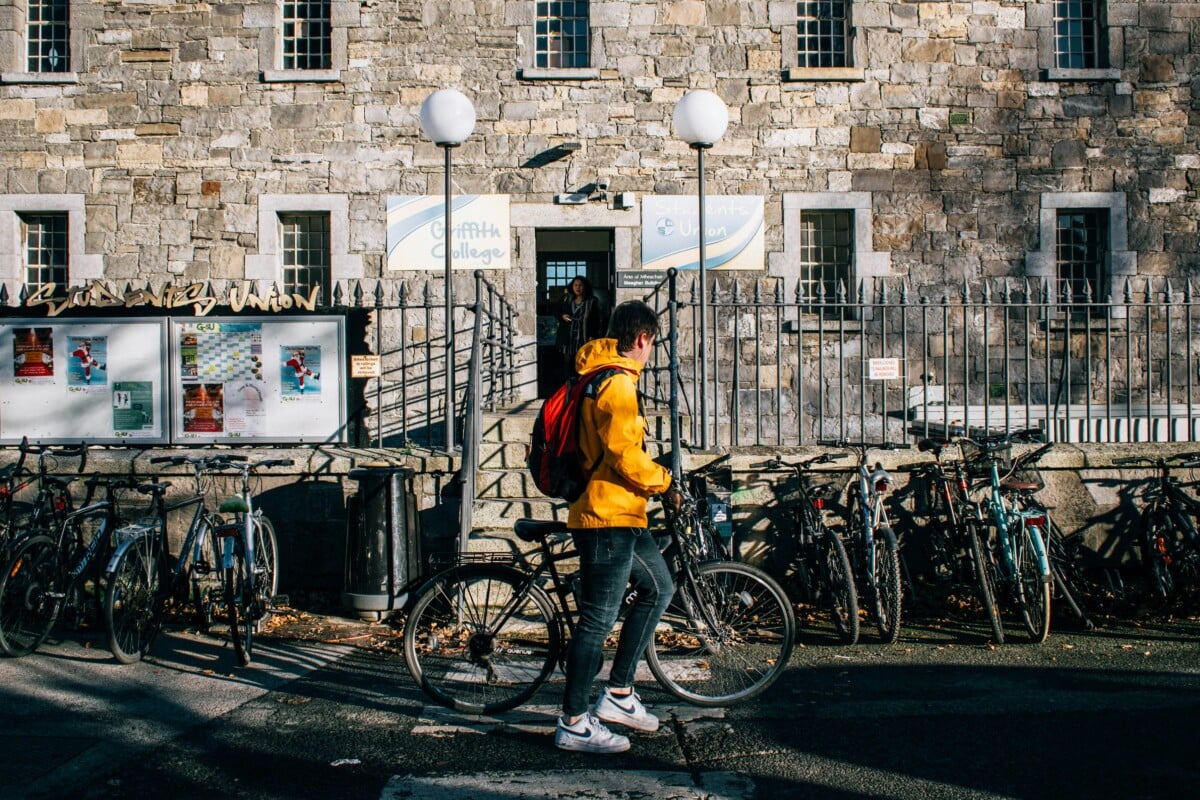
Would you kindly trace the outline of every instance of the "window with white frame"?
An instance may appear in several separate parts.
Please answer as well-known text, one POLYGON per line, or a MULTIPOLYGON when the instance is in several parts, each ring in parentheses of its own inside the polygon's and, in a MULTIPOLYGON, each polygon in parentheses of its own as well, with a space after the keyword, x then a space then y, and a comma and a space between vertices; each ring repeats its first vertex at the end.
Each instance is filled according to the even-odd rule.
POLYGON ((288 294, 300 294, 307 298, 313 286, 322 286, 320 302, 331 302, 335 282, 364 277, 362 256, 350 253, 349 197, 341 194, 279 195, 259 195, 258 202, 258 253, 246 255, 245 278, 280 284, 288 294))
POLYGON ((825 68, 850 66, 851 53, 850 48, 852 30, 849 23, 849 0, 801 0, 797 5, 797 66, 804 68, 825 68))
POLYGON ((1120 81, 1124 58, 1123 19, 1115 28, 1109 20, 1107 0, 1028 0, 1024 7, 1026 24, 1038 37, 1039 65, 1047 81, 1120 81))
POLYGON ((326 70, 332 68, 332 45, 331 0, 302 0, 298 2, 283 2, 281 35, 282 49, 282 69, 287 70, 326 70))
POLYGON ((539 0, 536 5, 535 40, 535 63, 537 68, 585 68, 590 66, 589 3, 585 0, 544 2, 539 0))
POLYGON ((78 4, 67 0, 9 0, 0 3, 0 83, 26 83, 49 84, 74 83, 84 68, 84 33, 76 18, 78 4))
MULTIPOLYGON (((1026 272, 1028 276, 1050 282, 1057 287, 1057 299, 1064 302, 1083 303, 1088 297, 1094 303, 1103 303, 1120 291, 1125 279, 1137 274, 1137 253, 1128 248, 1128 215, 1126 195, 1121 192, 1042 193, 1039 217, 1040 244, 1038 250, 1026 252, 1026 272)), ((1120 316, 1118 307, 1113 314, 1120 316)))
POLYGON ((520 9, 515 21, 523 29, 517 40, 520 63, 519 77, 524 80, 590 80, 599 78, 604 54, 592 51, 603 39, 601 32, 604 27, 628 27, 631 11, 626 4, 600 4, 606 11, 599 20, 593 14, 593 5, 586 0, 538 0, 534 2, 515 4, 520 9))
POLYGON ((308 297, 314 288, 319 288, 316 301, 320 304, 328 304, 331 299, 331 287, 332 283, 330 237, 330 218, 328 212, 313 213, 281 213, 279 218, 283 284, 283 292, 308 297))
POLYGON ((8 283, 10 295, 16 295, 25 284, 31 291, 50 282, 62 287, 69 282, 75 285, 103 278, 103 256, 85 253, 85 202, 82 194, 0 194, 0 283, 8 283))
POLYGON ((357 0, 276 0, 273 7, 265 6, 263 12, 247 17, 247 24, 258 29, 261 75, 263 82, 329 82, 341 80, 341 71, 348 66, 348 27, 359 15, 357 0))
MULTIPOLYGON (((782 252, 769 254, 769 274, 785 279, 796 278, 799 289, 798 295, 804 313, 825 313, 835 317, 841 314, 841 308, 823 308, 838 302, 839 287, 844 287, 846 302, 855 302, 859 283, 871 287, 875 280, 891 275, 891 259, 889 253, 875 251, 873 240, 873 192, 788 192, 783 194, 784 247, 782 252)), ((864 308, 861 317, 870 317, 871 309, 864 308)), ((846 313, 847 318, 854 317, 855 313, 846 313)))
POLYGON ((781 40, 782 57, 785 68, 783 74, 784 80, 817 82, 832 81, 860 81, 864 79, 866 58, 854 24, 854 0, 799 0, 785 6, 781 20, 784 24, 781 40))

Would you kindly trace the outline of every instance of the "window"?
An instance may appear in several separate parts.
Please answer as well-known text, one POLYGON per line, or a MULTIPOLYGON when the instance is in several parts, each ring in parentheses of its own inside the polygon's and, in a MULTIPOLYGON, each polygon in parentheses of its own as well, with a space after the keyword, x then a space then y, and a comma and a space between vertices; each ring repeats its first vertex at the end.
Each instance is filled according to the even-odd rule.
POLYGON ((357 0, 286 0, 264 7, 264 11, 249 17, 258 31, 261 77, 264 82, 334 82, 341 80, 341 71, 348 67, 348 48, 349 26, 358 20, 360 8, 357 0))
POLYGON ((546 256, 545 261, 545 295, 544 300, 555 300, 561 297, 566 287, 578 276, 588 278, 588 260, 566 256, 546 256))
POLYGON ((797 66, 803 68, 848 67, 848 44, 850 37, 848 14, 848 0, 827 0, 820 2, 797 2, 797 66))
POLYGON ((1100 14, 1100 0, 1056 0, 1054 20, 1055 57, 1056 67, 1063 69, 1095 69, 1108 66, 1106 62, 1105 42, 1100 14))
MULTIPOLYGON (((847 210, 805 210, 800 215, 800 296, 814 300, 820 297, 825 304, 838 302, 839 287, 846 292, 845 299, 850 301, 853 289, 852 272, 854 252, 854 213, 847 210)), ((826 316, 838 316, 838 308, 824 308, 826 316)), ((820 309, 816 307, 805 307, 811 313, 818 313, 820 309)), ((854 316, 848 312, 845 316, 854 316)))
MULTIPOLYGON (((788 81, 818 82, 837 81, 861 81, 865 79, 865 69, 861 65, 866 64, 867 56, 863 49, 865 38, 856 36, 856 28, 853 21, 854 7, 852 0, 801 0, 785 5, 786 15, 782 18, 781 53, 784 65, 783 78, 788 81)), ((879 10, 868 10, 864 18, 867 25, 881 24, 879 10)))
POLYGON ((1057 275, 1065 297, 1073 304, 1102 301, 1107 294, 1105 274, 1109 236, 1107 210, 1082 209, 1078 210, 1059 210, 1057 214, 1056 234, 1056 265, 1057 275))
POLYGON ((320 303, 332 302, 334 282, 364 277, 362 255, 350 253, 349 197, 343 194, 300 195, 263 195, 258 196, 258 253, 246 254, 245 278, 279 284, 286 295, 297 294, 306 298, 314 285, 321 285, 320 303))
POLYGON ((319 286, 321 290, 316 300, 320 304, 328 304, 331 299, 331 263, 330 218, 328 213, 285 213, 279 215, 280 235, 283 281, 283 291, 308 297, 313 288, 319 286))
MULTIPOLYGON (((847 302, 855 301, 859 283, 871 288, 876 279, 891 276, 891 254, 873 249, 873 192, 837 191, 833 192, 787 192, 783 194, 784 252, 769 255, 768 273, 783 279, 797 278, 803 312, 817 313, 816 301, 823 289, 825 305, 836 303, 839 284, 844 284, 847 302)), ((872 308, 864 308, 846 313, 847 317, 872 318, 872 308)), ((837 317, 839 310, 830 308, 830 316, 837 317)))
POLYGON ((71 71, 69 23, 69 0, 27 0, 27 72, 32 73, 65 73, 71 71))
POLYGON ((585 68, 589 66, 589 18, 588 1, 570 2, 537 2, 535 30, 536 34, 536 68, 585 68))
POLYGON ((49 283, 66 285, 68 280, 68 218, 66 212, 19 214, 20 234, 24 255, 24 282, 31 291, 49 283))
POLYGON ((1053 81, 1120 81, 1124 60, 1125 26, 1136 24, 1137 15, 1126 10, 1118 17, 1115 26, 1109 17, 1107 0, 1028 0, 1025 12, 1026 25, 1036 33, 1038 41, 1038 65, 1043 71, 1043 79, 1053 81))
POLYGON ((283 52, 282 69, 287 70, 323 70, 332 68, 332 33, 330 0, 304 0, 300 2, 283 2, 282 37, 283 52))
POLYGON ((0 2, 0 84, 68 84, 78 82, 79 74, 86 71, 85 63, 87 26, 92 24, 93 14, 79 8, 88 4, 61 0, 9 0, 0 2))
MULTIPOLYGON (((1058 299, 1081 304, 1089 293, 1093 302, 1104 302, 1118 292, 1127 278, 1138 273, 1137 252, 1129 249, 1127 199, 1123 192, 1091 192, 1041 194, 1039 218, 1040 248, 1026 253, 1026 274, 1058 287, 1058 299)), ((1113 317, 1124 317, 1124 311, 1118 304, 1110 310, 1113 317)))

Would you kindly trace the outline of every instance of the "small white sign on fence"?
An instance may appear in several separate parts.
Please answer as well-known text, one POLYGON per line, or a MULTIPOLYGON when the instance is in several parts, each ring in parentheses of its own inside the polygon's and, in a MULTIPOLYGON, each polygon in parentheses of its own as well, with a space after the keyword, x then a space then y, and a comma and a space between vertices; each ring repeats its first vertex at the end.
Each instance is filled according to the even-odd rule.
POLYGON ((900 376, 900 359, 894 358, 872 358, 868 360, 868 379, 878 381, 897 380, 900 376))

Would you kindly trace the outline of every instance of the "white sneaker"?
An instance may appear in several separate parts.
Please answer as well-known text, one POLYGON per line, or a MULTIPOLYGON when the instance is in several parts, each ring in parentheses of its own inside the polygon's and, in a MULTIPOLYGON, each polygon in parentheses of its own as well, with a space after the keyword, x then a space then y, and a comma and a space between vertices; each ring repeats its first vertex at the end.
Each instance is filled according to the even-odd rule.
POLYGON ((646 710, 635 690, 626 696, 615 696, 607 686, 591 712, 601 720, 620 725, 644 732, 655 732, 660 724, 658 718, 646 710))
POLYGON ((573 726, 567 724, 563 718, 559 718, 556 726, 555 745, 562 750, 596 753, 620 753, 630 749, 629 739, 622 735, 611 733, 592 713, 588 713, 573 726))

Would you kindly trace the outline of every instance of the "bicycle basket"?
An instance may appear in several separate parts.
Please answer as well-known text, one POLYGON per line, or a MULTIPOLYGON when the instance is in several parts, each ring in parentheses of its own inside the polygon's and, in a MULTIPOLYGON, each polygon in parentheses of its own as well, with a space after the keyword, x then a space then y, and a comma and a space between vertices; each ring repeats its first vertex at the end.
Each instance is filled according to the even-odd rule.
POLYGON ((990 465, 989 456, 995 457, 998 461, 999 474, 1003 476, 1012 470, 1012 452, 1011 445, 1007 444, 990 450, 965 441, 959 442, 965 463, 968 477, 973 480, 990 478, 990 465))

